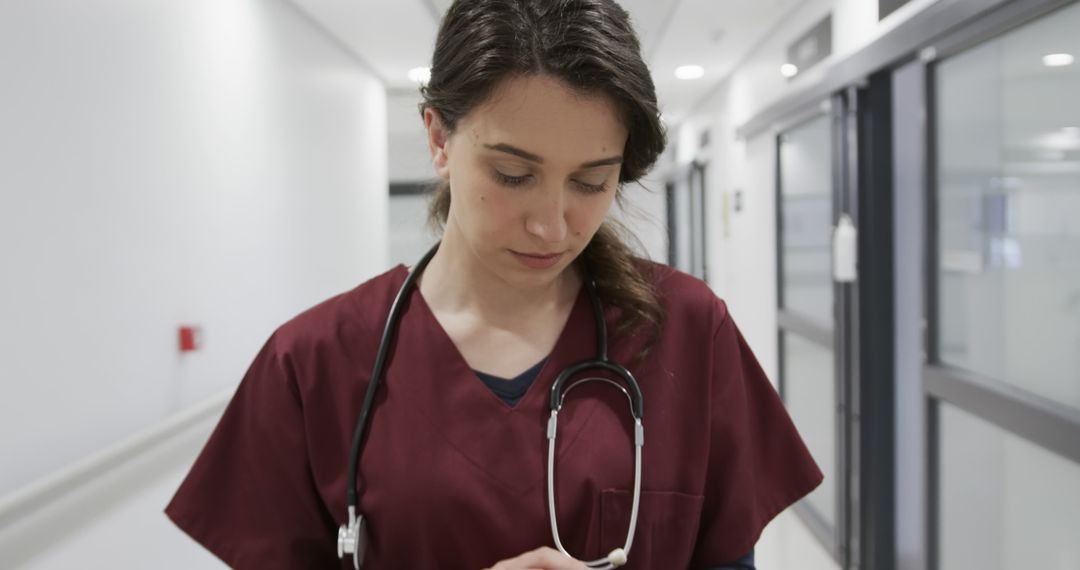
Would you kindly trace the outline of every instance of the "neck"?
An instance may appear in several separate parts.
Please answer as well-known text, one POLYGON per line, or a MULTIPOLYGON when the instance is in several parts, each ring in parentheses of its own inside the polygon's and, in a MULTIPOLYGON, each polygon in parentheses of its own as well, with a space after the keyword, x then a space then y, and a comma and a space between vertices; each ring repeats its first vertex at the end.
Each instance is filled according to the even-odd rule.
POLYGON ((427 304, 440 310, 454 313, 467 312, 483 321, 495 326, 513 328, 519 326, 523 319, 553 311, 561 312, 573 303, 582 280, 572 264, 554 279, 525 286, 509 282, 491 269, 448 230, 439 248, 420 279, 420 288, 427 304))

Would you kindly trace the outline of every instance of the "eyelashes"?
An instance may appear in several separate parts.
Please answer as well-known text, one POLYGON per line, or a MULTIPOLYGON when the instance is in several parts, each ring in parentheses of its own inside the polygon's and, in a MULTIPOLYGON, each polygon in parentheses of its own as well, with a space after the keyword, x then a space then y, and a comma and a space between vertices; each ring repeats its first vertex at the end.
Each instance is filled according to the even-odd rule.
POLYGON ((589 184, 579 181, 574 181, 574 183, 588 193, 600 193, 605 192, 607 188, 606 184, 589 184))
MULTIPOLYGON (((507 175, 497 170, 493 170, 495 180, 502 185, 513 188, 519 187, 529 182, 532 177, 531 175, 515 176, 507 175)), ((590 184, 576 180, 571 181, 585 193, 601 193, 607 190, 606 184, 590 184)))
POLYGON ((527 182, 530 176, 529 175, 519 176, 513 176, 507 175, 497 170, 494 170, 494 175, 497 182, 506 186, 513 187, 521 186, 527 182))

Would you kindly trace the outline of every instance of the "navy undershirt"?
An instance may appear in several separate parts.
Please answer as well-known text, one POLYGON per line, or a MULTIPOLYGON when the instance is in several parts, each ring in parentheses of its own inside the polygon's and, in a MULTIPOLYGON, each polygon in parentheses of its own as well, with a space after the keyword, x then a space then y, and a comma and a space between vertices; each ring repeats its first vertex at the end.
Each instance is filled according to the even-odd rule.
MULTIPOLYGON (((546 362, 546 358, 511 380, 478 371, 474 371, 481 381, 509 406, 514 407, 526 393, 546 362)), ((705 570, 756 570, 754 559, 754 553, 752 549, 748 554, 737 561, 724 565, 705 570)))
POLYGON ((547 360, 546 358, 511 380, 478 371, 473 371, 496 395, 510 406, 514 407, 527 391, 547 360))

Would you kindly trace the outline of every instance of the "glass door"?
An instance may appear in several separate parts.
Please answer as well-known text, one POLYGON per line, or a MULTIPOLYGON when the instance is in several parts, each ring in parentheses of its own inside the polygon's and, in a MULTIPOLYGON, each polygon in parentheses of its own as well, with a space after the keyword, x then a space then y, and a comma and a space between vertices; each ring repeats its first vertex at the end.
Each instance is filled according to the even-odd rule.
POLYGON ((778 315, 780 363, 780 392, 795 423, 826 477, 823 484, 795 507, 800 516, 844 568, 848 567, 851 503, 848 499, 854 474, 851 468, 851 406, 852 351, 847 338, 852 300, 849 282, 837 282, 834 252, 836 230, 851 219, 845 144, 846 104, 842 95, 792 120, 777 136, 778 315))
POLYGON ((931 146, 929 244, 927 360, 923 372, 929 407, 931 568, 948 569, 1080 569, 1080 326, 1080 134, 1080 35, 1080 4, 1072 4, 996 35, 983 29, 979 35, 992 38, 972 46, 970 41, 940 51, 930 69, 931 146))
POLYGON ((668 231, 668 264, 680 270, 704 280, 708 279, 706 247, 707 240, 706 223, 706 165, 695 161, 682 168, 677 169, 666 184, 666 196, 668 231))

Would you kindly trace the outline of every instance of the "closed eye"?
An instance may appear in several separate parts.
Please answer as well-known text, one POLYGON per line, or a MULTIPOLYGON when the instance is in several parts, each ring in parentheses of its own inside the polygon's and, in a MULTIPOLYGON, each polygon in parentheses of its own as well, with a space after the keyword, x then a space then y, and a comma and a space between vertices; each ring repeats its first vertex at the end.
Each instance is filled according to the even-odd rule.
POLYGON ((526 183, 531 176, 530 175, 516 176, 507 175, 497 170, 494 170, 494 176, 498 182, 504 185, 513 187, 520 186, 526 183))
MULTIPOLYGON (((512 187, 518 187, 528 183, 533 176, 529 174, 518 176, 514 176, 506 174, 495 169, 493 174, 497 182, 505 186, 512 187)), ((579 180, 571 181, 582 191, 588 193, 601 193, 606 191, 607 187, 606 183, 592 184, 579 180)))
POLYGON ((604 192, 608 189, 605 183, 597 184, 591 184, 584 182, 575 180, 574 182, 583 190, 590 193, 599 193, 604 192))

